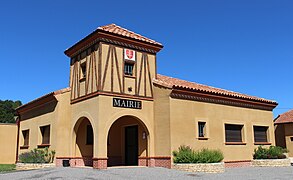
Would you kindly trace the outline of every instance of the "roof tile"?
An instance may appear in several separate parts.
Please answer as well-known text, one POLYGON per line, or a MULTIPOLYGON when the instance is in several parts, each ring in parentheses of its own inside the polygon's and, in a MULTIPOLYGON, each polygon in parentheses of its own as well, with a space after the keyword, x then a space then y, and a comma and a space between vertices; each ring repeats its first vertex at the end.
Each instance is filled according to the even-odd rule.
POLYGON ((206 93, 211 93, 219 95, 232 97, 236 98, 245 99, 263 102, 277 104, 277 102, 272 100, 268 100, 266 99, 248 95, 226 90, 205 85, 193 82, 191 82, 179 79, 166 76, 158 74, 157 77, 158 78, 154 80, 154 83, 170 88, 176 87, 183 88, 189 90, 195 90, 200 91, 206 93))
POLYGON ((276 124, 289 123, 293 123, 293 109, 280 115, 276 118, 275 123, 276 124))
POLYGON ((145 37, 139 34, 133 32, 127 29, 121 27, 115 24, 108 24, 110 25, 101 26, 96 29, 98 29, 103 31, 108 32, 115 34, 117 34, 123 36, 132 38, 138 40, 153 44, 162 46, 162 44, 151 39, 145 37))

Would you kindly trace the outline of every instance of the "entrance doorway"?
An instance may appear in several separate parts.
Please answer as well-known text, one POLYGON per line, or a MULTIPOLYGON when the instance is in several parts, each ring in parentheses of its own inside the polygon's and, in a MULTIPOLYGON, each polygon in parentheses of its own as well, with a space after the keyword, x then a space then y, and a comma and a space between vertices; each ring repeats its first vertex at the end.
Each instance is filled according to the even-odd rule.
POLYGON ((138 127, 137 125, 135 126, 131 126, 125 127, 125 165, 138 165, 138 127))
POLYGON ((83 117, 79 119, 75 125, 74 130, 75 136, 75 140, 74 155, 76 162, 76 166, 93 166, 93 160, 92 162, 93 155, 93 151, 94 139, 93 130, 92 126, 90 122, 87 118, 83 117))
POLYGON ((110 128, 108 133, 107 146, 108 166, 135 166, 139 165, 139 157, 147 157, 148 153, 147 142, 148 135, 148 131, 146 127, 142 121, 135 117, 131 116, 123 116, 115 121, 110 128))

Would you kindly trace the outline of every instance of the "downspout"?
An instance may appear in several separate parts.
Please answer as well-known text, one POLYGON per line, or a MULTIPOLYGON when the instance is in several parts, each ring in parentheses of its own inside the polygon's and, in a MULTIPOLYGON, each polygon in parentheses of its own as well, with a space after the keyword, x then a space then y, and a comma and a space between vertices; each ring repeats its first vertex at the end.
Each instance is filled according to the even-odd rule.
POLYGON ((16 152, 16 159, 15 163, 19 162, 18 161, 19 146, 19 140, 20 126, 20 120, 21 118, 19 114, 17 114, 18 117, 16 122, 17 124, 17 137, 16 152))

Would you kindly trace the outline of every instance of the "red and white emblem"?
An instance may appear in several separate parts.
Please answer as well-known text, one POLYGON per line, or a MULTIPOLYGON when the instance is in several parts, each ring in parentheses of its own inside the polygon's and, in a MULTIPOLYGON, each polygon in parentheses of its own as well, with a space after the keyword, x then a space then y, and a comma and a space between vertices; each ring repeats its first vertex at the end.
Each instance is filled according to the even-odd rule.
POLYGON ((131 60, 135 61, 135 52, 132 50, 128 49, 124 49, 124 58, 128 60, 131 60))

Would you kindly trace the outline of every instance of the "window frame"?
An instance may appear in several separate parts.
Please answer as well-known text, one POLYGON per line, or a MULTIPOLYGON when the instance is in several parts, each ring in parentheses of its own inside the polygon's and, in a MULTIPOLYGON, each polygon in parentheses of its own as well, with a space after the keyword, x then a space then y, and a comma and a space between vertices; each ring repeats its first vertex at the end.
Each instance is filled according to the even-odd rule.
POLYGON ((134 75, 135 63, 137 62, 129 60, 124 60, 123 72, 124 76, 129 77, 135 77, 134 75), (132 67, 131 71, 131 75, 130 73, 126 73, 126 65, 128 65, 128 67, 132 67))
POLYGON ((29 134, 30 130, 28 129, 24 129, 26 130, 22 130, 23 141, 23 145, 19 147, 22 149, 27 149, 29 146, 29 136, 30 132, 29 134))
MULTIPOLYGON (((225 137, 224 135, 225 143, 227 145, 246 145, 244 138, 244 133, 245 129, 244 131, 245 125, 243 124, 237 124, 229 123, 225 123, 224 126, 224 133, 225 137), (227 136, 227 128, 228 130, 227 126, 234 127, 232 126, 236 127, 237 125, 239 129, 241 126, 240 132, 240 138, 238 139, 242 139, 238 141, 238 140, 229 140, 229 138, 231 139, 232 136, 227 136)), ((231 129, 233 130, 230 129, 230 134, 231 133, 235 133, 236 132, 231 132, 232 131, 237 131, 234 129, 235 130, 231 129)), ((239 134, 239 132, 236 133, 238 134, 239 134)), ((234 136, 233 136, 234 138, 236 137, 234 136)))
POLYGON ((82 81, 86 79, 87 73, 87 62, 85 61, 83 62, 81 62, 80 65, 80 73, 81 71, 80 81, 82 81))
POLYGON ((197 138, 201 140, 206 140, 208 139, 207 132, 207 122, 205 121, 198 121, 197 124, 197 138), (201 127, 203 127, 202 132, 201 131, 201 127))
POLYGON ((51 125, 43 125, 45 126, 41 126, 39 127, 41 134, 42 140, 40 145, 37 146, 39 147, 46 147, 50 145, 51 141, 51 136, 50 138, 51 134, 51 125), (49 134, 47 135, 47 139, 45 139, 45 135, 46 135, 45 133, 49 134), (46 128, 48 128, 47 132, 46 129, 46 128), (46 140, 48 141, 45 141, 46 140))
MULTIPOLYGON (((269 126, 255 125, 253 125, 253 136, 254 144, 257 145, 267 145, 271 144, 269 141, 269 133, 268 135, 269 131, 269 126), (256 133, 255 128, 263 128, 267 129, 265 131, 265 135, 266 141, 260 141, 256 140, 256 135, 256 133)), ((257 137, 257 138, 261 138, 259 137, 257 137)))

